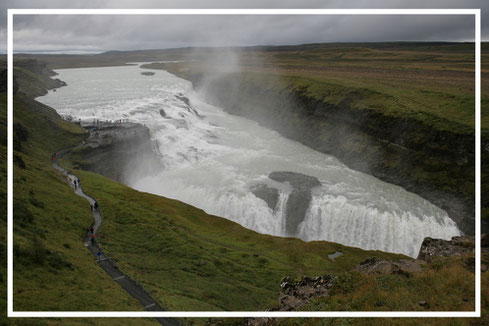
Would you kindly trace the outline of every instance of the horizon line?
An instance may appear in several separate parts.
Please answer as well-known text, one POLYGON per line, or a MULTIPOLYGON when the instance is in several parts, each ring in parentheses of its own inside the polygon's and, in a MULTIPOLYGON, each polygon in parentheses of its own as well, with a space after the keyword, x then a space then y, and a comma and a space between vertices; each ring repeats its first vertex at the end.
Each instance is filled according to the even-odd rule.
MULTIPOLYGON (((69 49, 67 50, 58 50, 54 49, 50 50, 25 50, 13 51, 13 54, 17 55, 22 54, 32 55, 36 54, 45 55, 91 55, 102 54, 112 52, 126 52, 149 51, 180 50, 178 49, 218 49, 241 48, 279 47, 296 46, 331 44, 375 44, 398 43, 423 43, 432 44, 436 43, 471 44, 469 43, 475 44, 474 40, 455 41, 445 40, 410 40, 406 41, 402 40, 390 40, 386 41, 328 41, 324 42, 302 43, 269 44, 241 45, 221 45, 217 46, 207 45, 191 45, 175 47, 150 48, 136 49, 110 49, 88 50, 69 49)), ((1 55, 7 55, 7 50, 0 50, 1 55)), ((489 39, 485 40, 481 40, 481 43, 489 43, 489 39)))

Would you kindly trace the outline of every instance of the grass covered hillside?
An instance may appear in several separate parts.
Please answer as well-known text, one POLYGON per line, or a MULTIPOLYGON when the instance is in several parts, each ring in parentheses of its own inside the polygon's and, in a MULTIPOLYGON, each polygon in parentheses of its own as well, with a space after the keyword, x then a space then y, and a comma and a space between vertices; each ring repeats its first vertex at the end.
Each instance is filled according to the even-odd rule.
MULTIPOLYGON (((50 167, 50 153, 78 143, 85 137, 84 131, 79 128, 60 119, 53 110, 21 96, 16 96, 14 107, 14 299, 14 310, 59 310, 142 310, 138 302, 127 294, 93 263, 93 259, 81 241, 87 226, 93 222, 86 201, 74 195, 64 180, 50 167)), ((4 210, 3 221, 1 228, 2 244, 1 251, 3 264, 0 273, 4 294, 1 298, 1 305, 6 308, 6 210, 4 210)), ((47 325, 64 324, 62 320, 22 319, 6 319, 6 315, 2 314, 0 324, 19 325, 47 325)), ((6 130, 3 126, 1 181, 2 202, 6 203, 6 130)), ((1 120, 6 124, 6 93, 0 93, 1 120)), ((155 325, 153 320, 127 320, 128 324, 139 325, 155 325)), ((91 321, 86 319, 74 319, 68 324, 77 325, 85 325, 91 321)), ((117 320, 101 321, 100 325, 118 325, 117 320)))
POLYGON ((20 92, 30 98, 34 98, 46 94, 48 89, 60 87, 65 85, 65 83, 53 77, 57 74, 48 68, 46 64, 33 59, 16 58, 14 62, 14 74, 16 77, 16 82, 19 84, 20 92))

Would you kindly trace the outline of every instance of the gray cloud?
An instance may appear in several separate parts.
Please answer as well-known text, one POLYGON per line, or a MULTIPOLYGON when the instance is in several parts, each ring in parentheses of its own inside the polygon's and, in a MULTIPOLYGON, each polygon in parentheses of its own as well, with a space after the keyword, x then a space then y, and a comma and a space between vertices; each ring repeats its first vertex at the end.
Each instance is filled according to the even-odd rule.
MULTIPOLYGON (((125 50, 190 46, 224 46, 270 44, 290 44, 320 42, 384 41, 463 41, 474 40, 474 23, 473 16, 333 16, 94 16, 76 16, 56 15, 42 16, 14 16, 14 50, 19 51, 86 51, 125 50)), ((482 8, 483 39, 489 38, 489 26, 485 22, 488 17, 489 9, 485 1, 439 1, 421 1, 327 1, 279 1, 275 2, 247 1, 247 8, 348 8, 482 8)), ((65 8, 69 4, 70 8, 204 8, 203 3, 198 1, 131 1, 127 0, 119 1, 45 1, 9 0, 3 4, 4 8, 65 8)), ((213 1, 204 3, 206 8, 239 8, 243 7, 239 1, 213 1)), ((0 50, 6 51, 6 13, 0 17, 0 50)))

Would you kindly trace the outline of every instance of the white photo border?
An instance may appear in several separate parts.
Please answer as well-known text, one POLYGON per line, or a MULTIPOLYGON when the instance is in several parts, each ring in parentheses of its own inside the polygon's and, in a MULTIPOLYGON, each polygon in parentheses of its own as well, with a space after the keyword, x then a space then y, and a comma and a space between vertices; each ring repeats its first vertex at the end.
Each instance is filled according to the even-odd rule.
POLYGON ((8 150, 7 154, 8 172, 7 187, 8 192, 7 201, 7 251, 7 317, 119 317, 229 317, 313 317, 317 318, 326 317, 474 317, 481 317, 481 271, 480 267, 481 251, 480 243, 481 233, 481 210, 480 206, 481 200, 481 89, 481 9, 476 9, 8 9, 7 35, 8 39, 8 107, 7 122, 8 126, 7 139, 8 150), (475 311, 361 311, 357 312, 345 311, 324 311, 310 312, 290 311, 286 312, 268 311, 160 311, 156 312, 138 311, 13 311, 13 304, 13 21, 14 15, 474 15, 475 21, 475 79, 476 83, 475 94, 476 109, 475 138, 476 159, 475 238, 476 249, 475 258, 475 311))

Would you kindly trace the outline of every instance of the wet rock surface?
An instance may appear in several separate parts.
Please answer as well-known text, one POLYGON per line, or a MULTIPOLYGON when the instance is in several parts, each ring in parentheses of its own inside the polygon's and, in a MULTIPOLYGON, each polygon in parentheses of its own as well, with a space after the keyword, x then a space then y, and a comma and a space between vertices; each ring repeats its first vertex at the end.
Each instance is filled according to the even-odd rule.
POLYGON ((307 175, 299 173, 286 171, 277 171, 269 174, 268 177, 274 181, 283 182, 289 182, 295 189, 300 190, 309 190, 316 186, 320 186, 321 184, 317 178, 307 175))
POLYGON ((286 207, 286 215, 285 228, 287 236, 297 236, 299 224, 304 221, 306 213, 312 198, 311 189, 321 185, 320 181, 317 178, 300 173, 284 171, 271 172, 268 177, 272 180, 279 182, 288 182, 293 188, 293 189, 289 196, 286 207))
POLYGON ((182 102, 183 106, 177 105, 178 106, 184 108, 190 113, 197 116, 197 117, 202 118, 202 117, 197 110, 196 110, 191 106, 189 98, 180 93, 180 94, 175 95, 175 98, 182 102))
POLYGON ((148 128, 140 124, 134 123, 100 123, 83 127, 91 133, 85 142, 74 154, 75 155, 74 162, 83 168, 103 175, 119 182, 127 184, 131 183, 131 181, 144 176, 150 175, 151 171, 157 171, 161 170, 162 166, 157 146, 151 139, 148 128))
POLYGON ((270 209, 275 210, 278 202, 279 196, 278 190, 276 189, 263 184, 259 184, 251 189, 251 192, 257 197, 265 201, 270 209))
POLYGON ((186 104, 188 106, 190 106, 190 102, 188 98, 184 96, 182 95, 184 94, 178 94, 180 95, 176 95, 175 97, 186 104))

